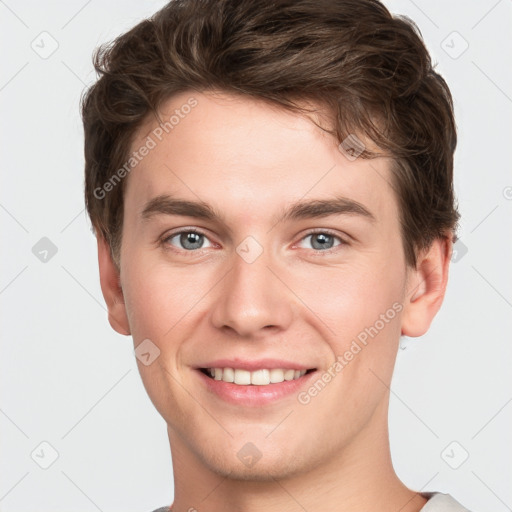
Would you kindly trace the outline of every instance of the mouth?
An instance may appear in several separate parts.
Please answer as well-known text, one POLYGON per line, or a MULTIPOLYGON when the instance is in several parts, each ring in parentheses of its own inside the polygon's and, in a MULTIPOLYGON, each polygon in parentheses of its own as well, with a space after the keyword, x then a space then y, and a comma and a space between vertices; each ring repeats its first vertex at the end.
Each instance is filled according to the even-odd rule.
POLYGON ((306 388, 317 373, 316 368, 291 368, 281 367, 263 368, 253 364, 245 364, 251 369, 219 365, 196 368, 196 374, 211 397, 215 397, 224 403, 228 403, 240 407, 259 407, 281 403, 281 400, 294 400, 302 388, 306 388))
POLYGON ((206 361, 195 367, 195 373, 199 378, 200 385, 211 399, 220 400, 220 402, 245 407, 257 407, 274 404, 283 406, 282 400, 293 400, 302 389, 308 386, 318 373, 318 368, 308 366, 300 362, 283 359, 271 358, 248 359, 246 358, 233 357, 206 361))
POLYGON ((302 369, 276 368, 266 369, 264 368, 251 371, 244 369, 226 367, 224 368, 217 367, 215 368, 200 368, 199 370, 206 376, 215 381, 220 381, 240 386, 270 386, 274 384, 279 384, 285 382, 296 381, 307 375, 317 370, 315 368, 309 369, 302 369))

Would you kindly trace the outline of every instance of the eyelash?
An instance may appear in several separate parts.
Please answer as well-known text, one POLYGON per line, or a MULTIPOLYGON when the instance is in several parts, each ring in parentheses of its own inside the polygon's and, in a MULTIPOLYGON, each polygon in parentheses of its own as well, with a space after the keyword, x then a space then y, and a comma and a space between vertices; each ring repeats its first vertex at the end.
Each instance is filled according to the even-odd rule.
MULTIPOLYGON (((203 236, 209 240, 208 236, 200 230, 193 228, 187 228, 165 235, 160 241, 161 244, 165 249, 182 254, 185 253, 191 256, 195 255, 201 251, 201 248, 193 250, 179 249, 168 243, 172 238, 185 233, 194 233, 203 236)), ((329 249, 321 250, 309 249, 316 255, 331 254, 337 251, 343 246, 348 245, 347 241, 338 235, 327 229, 316 229, 308 232, 298 241, 301 242, 310 236, 317 234, 325 234, 334 238, 341 242, 336 246, 329 249)))

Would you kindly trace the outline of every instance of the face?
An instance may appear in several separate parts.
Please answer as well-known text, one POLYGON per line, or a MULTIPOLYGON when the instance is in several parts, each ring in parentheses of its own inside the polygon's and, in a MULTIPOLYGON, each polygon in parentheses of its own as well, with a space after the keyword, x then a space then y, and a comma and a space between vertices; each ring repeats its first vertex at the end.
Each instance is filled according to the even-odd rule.
POLYGON ((154 120, 142 126, 133 142, 132 151, 153 145, 127 177, 120 271, 125 321, 119 313, 115 321, 132 334, 136 348, 144 341, 149 364, 137 363, 148 395, 168 425, 172 448, 217 473, 243 479, 283 478, 327 462, 360 441, 361 432, 376 422, 385 429, 384 407, 404 320, 404 307, 408 299, 408 276, 401 239, 397 201, 392 190, 389 159, 348 159, 334 139, 308 119, 255 100, 218 93, 189 93, 174 96, 161 108, 163 120, 180 111, 167 135, 154 120))

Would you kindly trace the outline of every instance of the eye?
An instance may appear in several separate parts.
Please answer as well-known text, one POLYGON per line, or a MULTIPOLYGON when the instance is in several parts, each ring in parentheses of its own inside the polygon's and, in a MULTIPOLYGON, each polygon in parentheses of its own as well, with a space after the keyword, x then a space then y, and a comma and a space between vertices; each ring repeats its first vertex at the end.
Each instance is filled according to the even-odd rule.
POLYGON ((301 241, 301 243, 306 240, 310 239, 310 243, 313 249, 317 251, 327 251, 337 246, 345 244, 345 241, 338 236, 332 234, 326 231, 317 231, 309 234, 304 237, 301 241), (335 244, 336 239, 340 243, 335 244))
POLYGON ((171 234, 163 239, 163 244, 168 244, 183 250, 189 251, 193 251, 207 247, 213 246, 206 236, 202 233, 193 229, 187 229, 171 234), (206 241, 208 245, 204 245, 206 241))

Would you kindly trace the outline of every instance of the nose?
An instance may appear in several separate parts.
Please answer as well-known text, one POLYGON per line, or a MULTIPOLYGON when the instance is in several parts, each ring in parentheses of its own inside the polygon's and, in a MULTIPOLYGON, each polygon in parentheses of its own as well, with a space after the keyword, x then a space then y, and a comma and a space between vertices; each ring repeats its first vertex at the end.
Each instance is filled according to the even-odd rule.
POLYGON ((292 291, 284 284, 286 280, 279 270, 277 265, 273 265, 267 253, 263 252, 256 261, 249 262, 234 251, 232 259, 232 267, 217 288, 218 292, 214 299, 214 304, 211 319, 216 328, 234 333, 239 337, 250 338, 255 338, 267 335, 270 330, 279 332, 288 328, 292 321, 295 300, 292 291))

